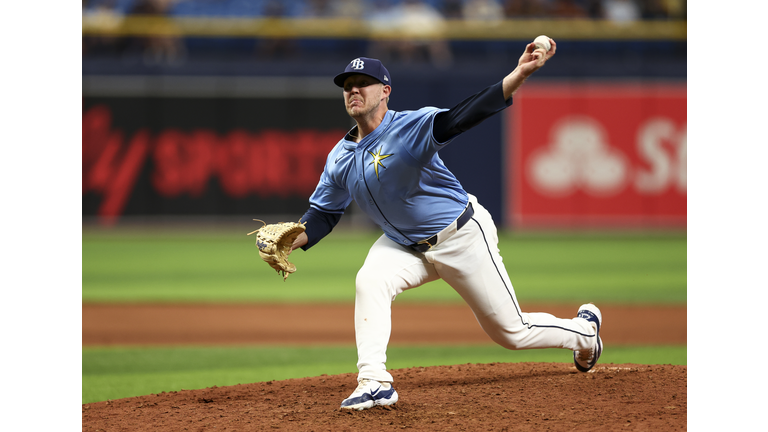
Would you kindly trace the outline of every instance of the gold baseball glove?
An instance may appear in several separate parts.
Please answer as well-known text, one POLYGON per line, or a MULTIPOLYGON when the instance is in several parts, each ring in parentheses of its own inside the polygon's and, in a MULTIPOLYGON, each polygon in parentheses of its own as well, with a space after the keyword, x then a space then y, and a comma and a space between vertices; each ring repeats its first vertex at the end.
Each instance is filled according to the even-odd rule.
POLYGON ((267 224, 263 221, 255 219, 254 220, 264 223, 264 226, 257 230, 248 233, 247 235, 257 233, 256 244, 259 250, 259 254, 262 260, 266 262, 280 274, 282 274, 285 282, 287 275, 296 271, 296 266, 287 260, 288 255, 291 251, 291 247, 293 243, 300 234, 305 231, 305 223, 287 222, 281 222, 273 224, 267 224))

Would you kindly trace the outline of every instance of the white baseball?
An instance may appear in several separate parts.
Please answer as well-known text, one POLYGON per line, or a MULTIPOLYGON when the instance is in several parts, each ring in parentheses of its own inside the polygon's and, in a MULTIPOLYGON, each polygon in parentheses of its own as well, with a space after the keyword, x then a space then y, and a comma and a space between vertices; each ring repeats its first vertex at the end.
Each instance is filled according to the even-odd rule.
POLYGON ((539 48, 543 49, 547 52, 551 49, 551 44, 548 36, 544 35, 539 35, 541 36, 536 37, 533 42, 535 45, 536 49, 540 49, 539 48))

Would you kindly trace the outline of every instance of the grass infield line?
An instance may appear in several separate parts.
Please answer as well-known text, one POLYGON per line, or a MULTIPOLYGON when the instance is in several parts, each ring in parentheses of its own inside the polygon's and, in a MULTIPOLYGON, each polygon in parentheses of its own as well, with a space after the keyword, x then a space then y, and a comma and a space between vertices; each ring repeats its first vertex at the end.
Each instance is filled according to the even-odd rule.
MULTIPOLYGON (((290 347, 259 346, 255 347, 210 347, 138 348, 134 347, 86 348, 82 349, 82 403, 86 403, 173 391, 198 389, 216 386, 225 386, 257 382, 356 372, 356 351, 354 346, 290 347)), ((388 350, 388 366, 397 379, 396 370, 408 367, 501 362, 547 362, 570 363, 572 359, 571 351, 560 349, 511 351, 495 345, 461 345, 457 346, 391 346, 388 350)), ((687 365, 687 346, 607 346, 599 363, 669 364, 687 365)))
MULTIPOLYGON (((284 302, 354 302, 354 278, 369 250, 379 233, 335 232, 309 251, 296 251, 290 257, 299 270, 285 281, 260 259, 253 241, 240 231, 209 233, 176 232, 160 233, 92 232, 84 229, 82 249, 82 302, 141 303, 284 302)), ((684 304, 687 300, 687 238, 685 233, 659 234, 571 235, 520 235, 501 232, 499 247, 519 300, 526 303, 581 302, 586 298, 594 302, 621 304, 684 304)), ((403 293, 397 300, 407 302, 462 302, 461 298, 442 280, 403 293)))

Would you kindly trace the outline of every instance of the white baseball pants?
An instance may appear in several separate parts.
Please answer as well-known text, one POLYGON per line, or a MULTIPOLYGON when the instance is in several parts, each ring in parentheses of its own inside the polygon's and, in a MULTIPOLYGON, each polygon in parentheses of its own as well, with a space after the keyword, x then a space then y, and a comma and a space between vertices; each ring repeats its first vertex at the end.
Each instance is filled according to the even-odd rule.
POLYGON ((493 341, 508 349, 563 348, 574 350, 589 349, 595 344, 595 333, 590 324, 583 318, 562 319, 546 313, 523 313, 519 306, 511 283, 499 253, 497 230, 489 213, 470 195, 475 214, 468 223, 452 236, 425 253, 416 252, 394 242, 383 235, 372 246, 356 278, 355 327, 358 356, 358 379, 366 378, 384 382, 393 382, 393 377, 386 369, 386 351, 391 332, 391 303, 401 292, 441 278, 457 291, 470 307, 480 325, 493 341))

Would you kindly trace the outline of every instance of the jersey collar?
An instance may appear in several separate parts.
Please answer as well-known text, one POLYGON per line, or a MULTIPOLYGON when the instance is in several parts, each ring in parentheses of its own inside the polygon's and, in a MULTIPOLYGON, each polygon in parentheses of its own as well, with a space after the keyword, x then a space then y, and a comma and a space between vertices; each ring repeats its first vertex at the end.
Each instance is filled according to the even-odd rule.
POLYGON ((357 126, 355 126, 344 136, 344 148, 347 150, 354 150, 359 146, 362 148, 377 140, 382 133, 389 128, 396 113, 392 110, 388 110, 385 115, 382 121, 373 132, 368 135, 359 143, 354 142, 351 138, 350 134, 357 131, 357 126))

